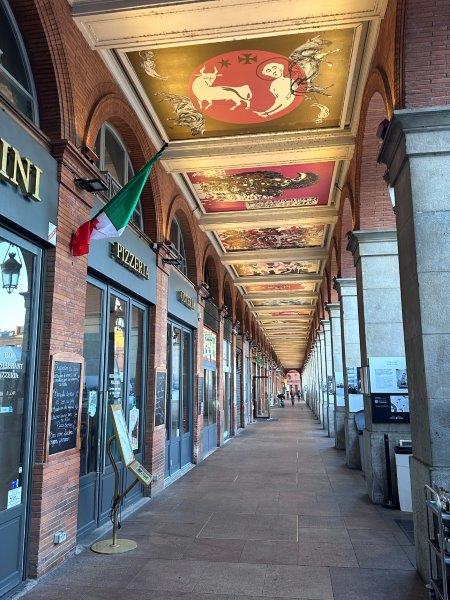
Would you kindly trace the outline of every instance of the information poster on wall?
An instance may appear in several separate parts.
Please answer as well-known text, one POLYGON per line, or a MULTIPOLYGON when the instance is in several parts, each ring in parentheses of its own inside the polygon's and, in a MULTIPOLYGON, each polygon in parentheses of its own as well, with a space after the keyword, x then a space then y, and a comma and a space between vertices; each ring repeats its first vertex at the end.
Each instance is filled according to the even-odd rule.
POLYGON ((352 366, 347 368, 347 380, 348 390, 349 412, 356 412, 360 410, 363 410, 364 406, 363 395, 362 396, 360 373, 360 367, 352 366))
POLYGON ((344 380, 342 371, 335 371, 334 376, 335 374, 335 384, 336 404, 339 406, 345 406, 344 389, 344 380))
POLYGON ((410 421, 409 404, 409 397, 404 394, 399 395, 393 394, 371 394, 372 408, 372 423, 389 423, 394 422, 409 423, 410 421))
POLYGON ((408 394, 408 387, 406 365, 405 357, 371 357, 369 360, 370 392, 373 394, 391 394, 400 393, 408 394))

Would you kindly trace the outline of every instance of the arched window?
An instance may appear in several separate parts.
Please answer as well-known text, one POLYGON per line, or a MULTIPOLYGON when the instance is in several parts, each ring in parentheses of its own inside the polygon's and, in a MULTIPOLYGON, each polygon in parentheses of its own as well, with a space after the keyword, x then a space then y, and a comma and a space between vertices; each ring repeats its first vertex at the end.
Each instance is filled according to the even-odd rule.
POLYGON ((0 94, 20 112, 36 123, 38 122, 38 115, 36 97, 31 70, 22 39, 10 8, 5 0, 0 0, 0 94))
POLYGON ((187 277, 187 267, 185 249, 182 232, 179 222, 176 217, 174 217, 171 224, 170 233, 170 240, 174 245, 179 257, 179 263, 178 267, 181 272, 187 277))
MULTIPOLYGON (((95 151, 99 159, 98 166, 106 178, 108 189, 106 193, 109 199, 113 198, 121 188, 134 176, 134 172, 129 155, 123 142, 118 134, 110 124, 104 122, 98 134, 95 145, 95 151)), ((141 203, 139 201, 133 216, 132 221, 139 229, 143 229, 143 223, 141 203)))

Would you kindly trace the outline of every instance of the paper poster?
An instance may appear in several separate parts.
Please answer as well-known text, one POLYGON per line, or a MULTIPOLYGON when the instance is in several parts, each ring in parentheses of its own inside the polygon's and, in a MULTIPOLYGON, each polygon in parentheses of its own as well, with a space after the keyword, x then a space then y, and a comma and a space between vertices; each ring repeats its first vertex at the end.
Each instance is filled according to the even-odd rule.
POLYGON ((371 393, 408 393, 408 387, 405 357, 370 357, 369 361, 370 389, 371 393))
POLYGON ((336 405, 339 406, 345 406, 344 393, 344 386, 343 371, 335 371, 335 383, 336 405))
POLYGON ((360 367, 353 366, 351 367, 347 367, 347 376, 348 390, 348 394, 361 394, 360 367))
POLYGON ((8 490, 7 499, 7 509, 9 509, 21 504, 22 488, 21 486, 8 490))
POLYGON ((349 408, 349 412, 357 412, 364 409, 364 404, 363 395, 361 394, 349 394, 348 398, 349 408))
POLYGON ((97 391, 93 390, 90 390, 88 394, 88 413, 89 417, 94 417, 96 413, 97 407, 97 391))
POLYGON ((410 409, 409 408, 409 397, 406 395, 391 395, 390 398, 391 408, 391 412, 396 413, 408 413, 410 409))

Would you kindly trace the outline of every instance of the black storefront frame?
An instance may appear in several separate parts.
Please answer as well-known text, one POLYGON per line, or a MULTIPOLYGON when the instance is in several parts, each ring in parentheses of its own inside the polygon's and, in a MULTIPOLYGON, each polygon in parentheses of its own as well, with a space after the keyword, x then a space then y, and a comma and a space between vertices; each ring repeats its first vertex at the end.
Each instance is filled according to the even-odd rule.
MULTIPOLYGON (((42 317, 43 271, 44 253, 43 248, 37 245, 25 237, 14 232, 13 230, 0 225, 0 237, 12 244, 33 254, 34 262, 32 277, 33 290, 30 311, 29 344, 30 354, 27 378, 28 379, 24 393, 26 397, 26 407, 24 413, 24 423, 25 433, 22 437, 23 464, 26 470, 22 475, 22 484, 23 492, 21 505, 22 519, 20 526, 19 553, 17 557, 17 571, 12 573, 7 579, 0 583, 0 596, 6 594, 19 584, 26 576, 27 552, 29 528, 29 517, 31 498, 30 492, 32 484, 32 466, 34 459, 35 436, 37 412, 39 361, 38 351, 41 339, 42 317)), ((19 512, 19 506, 5 510, 19 512)), ((11 552, 11 546, 6 549, 11 552)), ((0 519, 0 529, 2 524, 0 519)))
POLYGON ((167 335, 167 379, 165 421, 166 431, 165 454, 165 477, 167 478, 172 476, 181 469, 192 463, 193 459, 193 429, 194 425, 193 394, 194 375, 193 370, 194 363, 193 359, 194 339, 194 332, 192 328, 184 323, 168 315, 167 326, 168 330, 167 335), (174 327, 179 328, 181 332, 182 340, 182 344, 180 350, 180 377, 182 393, 180 395, 179 410, 178 408, 180 433, 177 440, 173 440, 171 434, 167 433, 172 431, 171 398, 173 371, 172 367, 173 362, 171 338, 169 336, 169 329, 172 333, 174 327), (189 336, 188 401, 189 431, 185 435, 182 430, 183 424, 184 380, 185 375, 183 366, 184 336, 186 332, 189 336), (179 455, 179 460, 174 461, 177 452, 179 455), (177 445, 179 445, 179 450, 177 451, 177 445))
MULTIPOLYGON (((78 536, 91 532, 108 520, 109 510, 108 502, 104 505, 104 497, 108 489, 112 499, 113 487, 113 470, 106 460, 106 444, 108 420, 109 395, 108 372, 108 352, 109 342, 108 335, 110 323, 110 300, 113 295, 127 303, 127 317, 126 334, 124 338, 124 348, 126 352, 123 377, 124 383, 122 405, 125 409, 125 417, 128 425, 128 406, 125 406, 130 384, 129 378, 130 356, 130 337, 133 307, 143 310, 143 332, 144 340, 142 346, 141 368, 142 391, 139 444, 140 449, 136 456, 139 461, 143 463, 144 457, 148 391, 149 328, 149 305, 113 283, 101 280, 92 275, 88 275, 86 283, 102 291, 101 310, 101 355, 99 367, 99 400, 98 404, 101 411, 99 418, 100 425, 97 431, 97 471, 80 476, 79 505, 77 532, 78 536), (94 482, 94 518, 80 525, 80 513, 85 488, 94 482), (87 482, 80 482, 84 477, 87 482)), ((124 502, 124 507, 128 507, 144 495, 142 486, 138 484, 126 498, 124 502)), ((122 464, 118 456, 118 464, 121 475, 121 485, 123 489, 131 482, 132 478, 122 464)))

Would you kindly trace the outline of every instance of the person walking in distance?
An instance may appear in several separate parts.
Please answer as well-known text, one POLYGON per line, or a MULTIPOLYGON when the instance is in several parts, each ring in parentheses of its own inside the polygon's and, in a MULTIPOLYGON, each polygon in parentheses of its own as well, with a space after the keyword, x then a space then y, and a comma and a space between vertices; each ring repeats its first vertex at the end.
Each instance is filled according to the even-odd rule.
POLYGON ((293 407, 295 403, 295 399, 294 392, 291 388, 290 392, 290 396, 292 405, 293 407))

